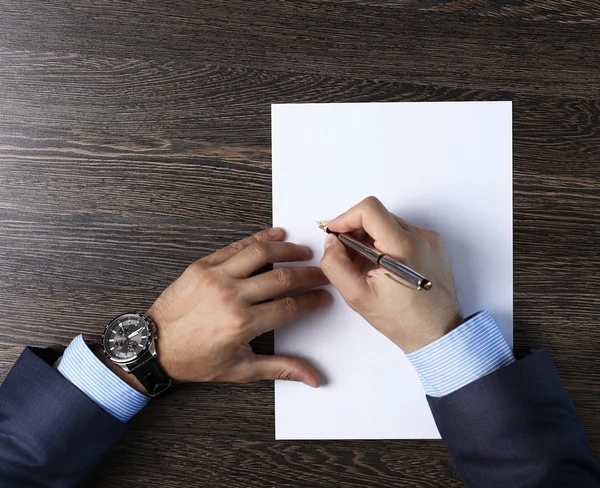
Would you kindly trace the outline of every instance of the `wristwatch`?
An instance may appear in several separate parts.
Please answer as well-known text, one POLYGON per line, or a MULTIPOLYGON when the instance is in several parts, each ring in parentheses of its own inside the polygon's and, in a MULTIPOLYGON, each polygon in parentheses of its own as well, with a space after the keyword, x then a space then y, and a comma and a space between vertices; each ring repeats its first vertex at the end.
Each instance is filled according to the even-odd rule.
POLYGON ((104 354, 114 363, 120 367, 126 372, 134 375, 146 389, 150 397, 158 396, 167 390, 172 385, 172 380, 164 371, 159 364, 156 353, 156 345, 157 333, 155 324, 148 316, 138 313, 126 313, 112 320, 105 329, 102 339, 102 346, 104 354))

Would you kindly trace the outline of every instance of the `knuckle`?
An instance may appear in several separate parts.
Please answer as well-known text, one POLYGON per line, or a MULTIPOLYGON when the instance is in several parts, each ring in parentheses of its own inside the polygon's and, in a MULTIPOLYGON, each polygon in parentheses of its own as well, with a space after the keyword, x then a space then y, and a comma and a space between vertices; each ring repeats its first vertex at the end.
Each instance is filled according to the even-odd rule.
POLYGON ((299 306, 297 299, 293 297, 286 297, 281 300, 281 305, 286 315, 292 317, 298 316, 300 311, 299 306))
POLYGON ((211 270, 203 270, 196 275, 196 278, 199 285, 204 286, 212 286, 220 282, 222 278, 222 274, 215 269, 211 270))
POLYGON ((256 379, 249 367, 248 369, 247 367, 245 368, 241 368, 238 373, 237 375, 236 382, 244 384, 250 383, 256 380, 256 379))
POLYGON ((257 232, 250 237, 248 238, 250 243, 251 242, 258 242, 269 241, 270 239, 269 229, 264 229, 257 232))
POLYGON ((235 331, 241 331, 247 328, 251 321, 251 318, 249 313, 243 310, 237 310, 232 313, 229 321, 231 329, 235 331))
POLYGON ((366 207, 367 206, 373 208, 380 208, 382 205, 381 201, 376 197, 374 196, 370 196, 362 200, 366 207))
POLYGON ((286 289, 292 286, 294 282, 293 277, 293 273, 290 269, 286 268, 278 268, 274 270, 274 274, 277 282, 280 287, 286 289))
POLYGON ((202 261, 198 260, 188 266, 186 270, 186 273, 190 275, 197 276, 204 272, 206 269, 206 267, 202 261))
POLYGON ((434 231, 430 231, 429 233, 430 237, 434 242, 438 242, 439 243, 443 242, 443 236, 438 232, 434 231))
POLYGON ((199 261, 197 261, 188 266, 183 275, 185 278, 185 283, 192 287, 210 287, 221 280, 221 274, 215 269, 210 267, 199 261))
POLYGON ((245 243, 242 241, 238 241, 228 245, 229 250, 233 252, 233 253, 237 253, 244 249, 245 247, 245 243))
POLYGON ((349 291, 351 292, 346 292, 343 296, 343 297, 345 301, 352 309, 356 309, 360 307, 361 297, 361 295, 353 291, 349 291))
POLYGON ((215 293, 215 299, 217 303, 221 304, 225 304, 230 303, 237 298, 237 293, 235 289, 231 287, 224 286, 220 286, 215 293))
POLYGON ((277 379, 282 380, 288 381, 292 381, 296 378, 295 377, 293 373, 290 369, 286 368, 282 368, 278 373, 277 375, 277 379))
POLYGON ((249 251, 253 257, 260 261, 266 261, 268 257, 268 253, 266 245, 263 243, 256 242, 249 246, 249 251))

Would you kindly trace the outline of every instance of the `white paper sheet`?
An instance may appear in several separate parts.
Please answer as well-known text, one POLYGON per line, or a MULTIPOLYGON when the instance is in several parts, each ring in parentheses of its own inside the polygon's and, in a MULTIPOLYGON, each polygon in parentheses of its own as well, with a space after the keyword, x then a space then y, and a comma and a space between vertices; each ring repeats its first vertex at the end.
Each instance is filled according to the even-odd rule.
MULTIPOLYGON (((316 227, 315 220, 329 220, 370 195, 376 195, 391 210, 415 225, 440 232, 444 236, 464 316, 487 307, 496 319, 508 341, 512 345, 513 280, 512 251, 512 102, 295 104, 272 105, 273 223, 286 229, 288 240, 312 247, 315 258, 308 264, 319 265, 325 234, 316 227)), ((275 332, 275 353, 299 355, 315 365, 327 381, 319 390, 291 382, 275 382, 276 439, 366 439, 439 438, 418 377, 402 352, 348 307, 336 291, 333 305, 323 312, 275 332)))

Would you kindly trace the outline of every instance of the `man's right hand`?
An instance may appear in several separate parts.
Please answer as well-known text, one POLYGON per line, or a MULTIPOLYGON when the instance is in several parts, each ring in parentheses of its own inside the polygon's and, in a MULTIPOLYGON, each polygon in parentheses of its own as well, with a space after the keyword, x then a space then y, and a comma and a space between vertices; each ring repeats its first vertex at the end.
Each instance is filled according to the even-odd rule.
POLYGON ((372 244, 380 251, 404 263, 425 276, 434 284, 430 291, 417 291, 396 278, 391 278, 386 270, 378 267, 366 270, 364 260, 358 256, 353 257, 335 235, 328 235, 325 244, 326 248, 321 263, 322 270, 350 306, 370 323, 408 354, 438 339, 461 324, 462 318, 458 307, 454 285, 441 236, 436 233, 413 226, 388 211, 378 199, 371 196, 328 223, 328 228, 335 232, 350 233, 372 244))

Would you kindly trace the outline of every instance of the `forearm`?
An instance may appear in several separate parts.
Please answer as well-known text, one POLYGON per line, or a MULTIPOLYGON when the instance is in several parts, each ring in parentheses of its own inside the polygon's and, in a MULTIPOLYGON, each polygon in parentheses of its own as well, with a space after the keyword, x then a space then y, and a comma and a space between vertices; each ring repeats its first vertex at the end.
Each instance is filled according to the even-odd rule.
POLYGON ((546 351, 538 351, 516 363, 513 356, 489 314, 481 314, 452 332, 454 338, 438 341, 409 356, 426 387, 429 402, 435 421, 462 478, 469 487, 482 487, 509 486, 513 487, 600 486, 600 468, 591 455, 582 423, 546 351))

